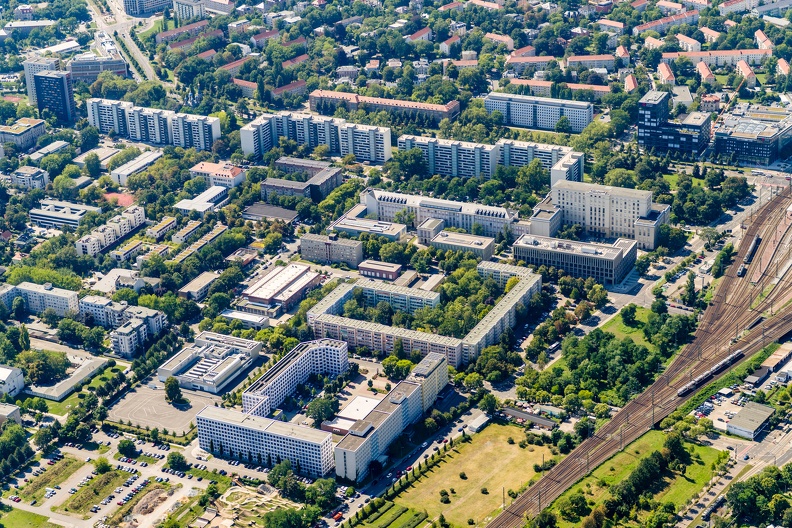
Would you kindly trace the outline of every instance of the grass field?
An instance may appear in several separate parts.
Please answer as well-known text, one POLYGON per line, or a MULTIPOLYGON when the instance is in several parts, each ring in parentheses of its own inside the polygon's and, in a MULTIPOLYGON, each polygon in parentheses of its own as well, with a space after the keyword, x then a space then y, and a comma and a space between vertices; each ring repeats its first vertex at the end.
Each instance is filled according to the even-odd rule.
MULTIPOLYGON (((561 499, 579 491, 583 492, 589 504, 600 505, 609 495, 608 488, 623 481, 635 468, 640 460, 646 457, 653 451, 662 449, 665 436, 661 431, 649 431, 599 467, 568 490, 554 503, 552 507, 561 499)), ((664 485, 659 493, 655 494, 653 499, 660 502, 673 502, 678 512, 684 505, 687 500, 699 491, 713 476, 712 463, 717 461, 721 452, 711 447, 688 444, 686 446, 691 454, 692 462, 688 467, 685 475, 670 473, 664 478, 664 485)), ((569 528, 581 525, 579 520, 568 521, 559 516, 559 528, 569 528)))
POLYGON ((110 494, 112 490, 119 486, 129 478, 132 474, 125 472, 115 470, 93 478, 88 485, 83 487, 57 508, 58 511, 66 513, 86 514, 92 506, 100 502, 110 494))
POLYGON ((157 33, 175 28, 175 22, 171 19, 169 19, 166 28, 163 28, 163 21, 161 20, 156 21, 152 28, 142 33, 137 34, 141 40, 145 40, 149 36, 157 33))
POLYGON ((88 390, 95 389, 108 380, 117 373, 122 371, 127 367, 120 365, 107 368, 99 374, 95 376, 91 379, 90 383, 85 386, 82 391, 73 393, 61 402, 48 401, 49 412, 59 416, 64 416, 80 402, 85 396, 88 390))
MULTIPOLYGON (((664 174, 663 178, 669 185, 671 190, 673 191, 677 189, 678 185, 679 174, 675 173, 673 174, 664 174)), ((697 178, 692 179, 693 186, 700 186, 700 187, 705 185, 705 180, 697 178)))
POLYGON ((646 340, 643 331, 643 326, 648 320, 649 313, 651 313, 649 309, 639 306, 636 310, 636 325, 631 327, 624 324, 621 314, 618 314, 605 324, 602 328, 603 331, 612 333, 620 339, 627 337, 631 338, 636 344, 644 346, 651 350, 654 350, 654 346, 646 340))
POLYGON ((60 526, 49 522, 47 517, 30 512, 23 511, 18 509, 5 510, 9 507, 4 506, 0 518, 0 524, 5 527, 12 528, 60 528, 60 526))
POLYGON ((34 499, 41 500, 44 496, 46 487, 53 487, 62 483, 85 463, 71 456, 67 455, 62 459, 52 466, 43 465, 48 469, 45 473, 35 478, 17 493, 24 500, 28 502, 34 499))
POLYGON ((523 437, 523 432, 514 426, 490 424, 480 433, 473 436, 471 442, 457 445, 449 453, 443 461, 402 493, 394 502, 398 505, 418 511, 426 511, 430 521, 443 513, 447 521, 456 526, 466 526, 469 518, 482 525, 486 518, 495 512, 502 505, 502 490, 517 490, 534 477, 533 464, 542 462, 542 454, 547 460, 553 456, 548 447, 530 446, 521 449, 517 444, 523 437), (443 488, 449 492, 451 503, 446 505, 440 502, 440 492, 443 488), (515 438, 515 444, 507 443, 509 437, 515 438), (481 488, 486 488, 489 493, 484 495, 481 488), (462 472, 466 474, 466 479, 459 478, 462 472))

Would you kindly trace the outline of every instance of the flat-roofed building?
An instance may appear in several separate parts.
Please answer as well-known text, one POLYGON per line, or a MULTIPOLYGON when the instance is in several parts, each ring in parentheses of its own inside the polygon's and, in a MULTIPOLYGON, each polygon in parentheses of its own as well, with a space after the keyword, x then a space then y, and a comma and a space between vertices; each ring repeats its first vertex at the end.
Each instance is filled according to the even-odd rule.
POLYGON ((362 242, 341 238, 334 233, 328 236, 307 233, 300 237, 300 252, 303 258, 310 261, 324 263, 344 263, 355 269, 363 260, 363 246, 362 242))
POLYGON ((202 224, 201 221, 194 220, 187 223, 187 224, 171 237, 171 240, 179 244, 183 244, 185 242, 194 234, 199 230, 202 224))
POLYGON ((388 448, 407 427, 419 419, 434 403, 440 391, 448 382, 448 364, 446 358, 439 354, 430 353, 422 360, 407 380, 399 383, 366 417, 358 420, 348 429, 348 433, 335 449, 336 476, 356 482, 365 478, 373 461, 380 461, 386 456, 388 448))
POLYGON ((20 409, 18 406, 12 404, 0 403, 0 424, 2 424, 9 420, 21 425, 22 423, 22 419, 20 409))
POLYGON ((317 202, 321 201, 337 187, 343 183, 343 172, 341 168, 332 167, 330 163, 326 162, 289 157, 282 157, 275 161, 275 168, 288 173, 304 173, 309 177, 305 182, 276 178, 268 178, 260 183, 261 187, 262 198, 267 201, 272 193, 282 196, 302 196, 310 198, 317 202))
POLYGON ((115 169, 110 172, 110 176, 114 182, 121 186, 126 186, 130 176, 140 173, 155 163, 163 155, 162 151, 156 150, 146 152, 115 169))
POLYGON ((482 260, 489 260, 492 256, 494 252, 494 239, 492 238, 454 232, 444 230, 439 233, 431 240, 430 245, 438 249, 445 251, 456 251, 471 252, 477 257, 482 260))
POLYGON ((178 291, 178 295, 183 298, 192 300, 199 302, 205 298, 214 282, 220 277, 219 273, 209 271, 205 271, 187 284, 178 291))
POLYGON ((620 283, 634 267, 637 254, 637 244, 634 240, 618 239, 614 244, 600 244, 586 243, 533 235, 522 235, 513 246, 515 258, 537 266, 555 267, 573 276, 585 278, 591 277, 602 284, 611 285, 620 283))
POLYGON ((704 62, 710 67, 722 67, 735 66, 739 60, 745 60, 748 64, 757 65, 772 55, 773 50, 769 49, 743 49, 739 50, 722 50, 691 52, 666 52, 662 54, 661 62, 671 63, 682 57, 688 57, 693 63, 704 62))
POLYGON ((366 260, 359 263, 358 270, 362 276, 375 279, 386 280, 394 280, 398 278, 402 271, 402 266, 398 264, 372 260, 366 260))
POLYGON ((30 221, 42 227, 57 228, 68 226, 75 228, 79 226, 81 221, 88 212, 92 212, 101 213, 102 209, 97 207, 57 200, 49 199, 42 199, 39 206, 29 211, 30 221))
POLYGON ((488 113, 499 111, 504 117, 504 124, 517 127, 533 128, 547 130, 554 130, 561 117, 566 117, 569 121, 572 132, 579 133, 593 120, 593 104, 589 102, 574 101, 505 93, 491 92, 484 99, 485 107, 488 113))
POLYGON ((275 266, 264 276, 242 292, 242 297, 251 302, 267 306, 280 305, 285 311, 301 300, 304 293, 318 284, 320 280, 320 275, 310 270, 310 266, 292 263, 285 266, 275 266))
POLYGON ((23 390, 25 386, 24 374, 22 370, 16 367, 4 365, 0 365, 0 394, 6 395, 6 394, 13 398, 23 390))
POLYGON ((349 366, 347 344, 343 341, 324 339, 302 343, 291 350, 261 377, 243 392, 242 399, 244 412, 259 416, 267 416, 312 375, 321 375, 333 378, 346 372, 349 366))
POLYGON ((134 357, 138 352, 143 350, 146 341, 148 337, 148 327, 144 322, 138 319, 130 319, 114 330, 110 334, 111 345, 113 352, 117 355, 128 358, 134 357))
MULTIPOLYGON (((78 254, 94 256, 103 250, 121 239, 145 223, 145 210, 139 206, 130 206, 120 214, 108 220, 105 225, 100 226, 78 240, 75 245, 78 254)), ((113 258, 120 261, 133 257, 133 249, 135 254, 142 249, 142 242, 137 246, 126 246, 121 250, 113 251, 113 258)))
POLYGON ((230 309, 227 309, 220 313, 220 316, 233 321, 235 320, 240 321, 245 328, 259 330, 269 327, 269 319, 267 316, 230 309))
POLYGON ((751 105, 746 103, 736 105, 731 111, 723 115, 716 126, 714 133, 714 149, 717 154, 736 157, 741 162, 759 165, 769 165, 778 159, 789 155, 792 142, 792 112, 785 108, 778 106, 751 105))
POLYGON ((406 225, 383 220, 374 220, 366 218, 367 212, 367 208, 365 204, 357 204, 348 211, 328 227, 328 233, 335 231, 346 233, 353 237, 363 233, 373 234, 384 237, 392 241, 400 241, 406 238, 407 234, 406 225))
POLYGON ((177 221, 175 217, 165 216, 159 222, 146 230, 146 236, 158 241, 164 238, 167 233, 173 230, 177 227, 177 221))
POLYGON ((70 147, 70 143, 60 140, 56 140, 32 153, 29 157, 31 162, 38 163, 46 156, 52 154, 64 151, 70 147))
POLYGON ((583 153, 574 151, 571 147, 505 139, 501 139, 497 143, 500 149, 500 165, 520 167, 527 165, 534 159, 539 159, 544 169, 549 170, 551 175, 551 185, 560 180, 582 181, 584 171, 585 157, 583 153))
MULTIPOLYGON (((48 308, 53 309, 59 316, 63 317, 68 313, 79 313, 79 300, 77 292, 53 287, 51 283, 46 283, 42 285, 28 282, 23 282, 15 286, 13 290, 4 295, 12 302, 14 298, 19 297, 24 298, 29 312, 35 314, 39 314, 48 308)), ((11 306, 10 302, 7 307, 11 306)))
POLYGON ((755 440, 765 430, 770 419, 776 411, 773 407, 768 406, 749 401, 744 406, 729 422, 726 427, 728 433, 751 440, 755 440))
POLYGON ((283 422, 232 410, 208 406, 196 415, 199 445, 204 450, 220 457, 237 458, 258 464, 274 463, 278 460, 290 460, 292 467, 299 468, 300 473, 322 478, 333 469, 333 442, 331 433, 290 423, 283 422))
POLYGON ((117 262, 123 262, 134 259, 143 249, 145 244, 140 240, 133 240, 115 250, 110 252, 110 256, 117 262))
POLYGON ((262 346, 260 342, 209 332, 203 332, 195 338, 194 343, 189 343, 178 353, 159 367, 157 371, 158 379, 163 382, 170 377, 175 377, 181 387, 191 390, 199 390, 217 395, 232 381, 250 367, 259 356, 262 346))
POLYGON ((494 145, 410 135, 401 135, 398 140, 399 149, 403 151, 417 148, 421 150, 429 173, 452 177, 473 178, 482 176, 488 178, 494 176, 499 159, 499 147, 494 145))
POLYGON ((11 184, 19 186, 28 189, 45 189, 49 181, 49 176, 48 172, 38 167, 26 166, 21 166, 11 173, 11 184))
POLYGON ((192 211, 196 211, 203 218, 207 212, 212 212, 216 211, 228 203, 229 199, 229 188, 221 186, 212 186, 192 199, 184 199, 175 204, 173 208, 183 214, 188 214, 192 211))

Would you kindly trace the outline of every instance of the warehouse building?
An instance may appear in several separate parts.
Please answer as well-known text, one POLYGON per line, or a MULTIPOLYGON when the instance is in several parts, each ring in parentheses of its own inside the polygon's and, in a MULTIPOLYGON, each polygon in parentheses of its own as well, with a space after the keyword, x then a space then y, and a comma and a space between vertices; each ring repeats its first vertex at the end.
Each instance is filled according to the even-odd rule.
POLYGON ((301 264, 292 263, 285 266, 275 266, 263 277, 242 292, 242 297, 250 303, 264 307, 279 307, 284 311, 302 300, 305 293, 319 284, 321 276, 317 273, 310 270, 309 266, 301 264))
POLYGON ((767 427, 769 421, 776 410, 772 407, 748 401, 745 405, 729 422, 726 427, 727 433, 751 440, 755 440, 767 427))
POLYGON ((524 235, 513 244, 514 257, 529 264, 538 266, 554 267, 572 276, 585 278, 592 277, 598 282, 608 286, 620 283, 634 267, 637 254, 637 244, 634 240, 618 239, 614 244, 597 244, 572 241, 535 235, 524 235))
POLYGON ((305 260, 320 263, 343 263, 355 269, 364 259, 363 254, 363 246, 362 242, 338 237, 337 233, 332 233, 328 236, 305 233, 300 239, 300 253, 305 260))

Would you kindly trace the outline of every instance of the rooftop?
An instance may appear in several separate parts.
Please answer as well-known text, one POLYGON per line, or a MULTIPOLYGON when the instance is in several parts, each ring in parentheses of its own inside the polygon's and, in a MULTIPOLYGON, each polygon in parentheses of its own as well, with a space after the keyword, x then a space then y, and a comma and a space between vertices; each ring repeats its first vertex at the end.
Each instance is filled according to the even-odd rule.
POLYGON ((748 401, 745 405, 729 423, 730 426, 737 428, 755 432, 775 413, 775 408, 748 401))
POLYGON ((514 244, 514 246, 528 246, 558 252, 577 254, 602 259, 610 260, 618 257, 628 250, 631 246, 636 244, 635 240, 619 239, 612 244, 599 244, 575 241, 535 235, 522 235, 514 244))
POLYGON ((494 244, 494 239, 490 237, 479 236, 443 230, 432 239, 432 243, 439 243, 452 244, 458 246, 464 246, 474 248, 482 248, 494 244))
POLYGON ((301 426, 286 422, 282 422, 261 417, 249 415, 242 412, 210 406, 206 406, 195 418, 204 418, 232 424, 252 430, 264 432, 279 436, 296 438, 303 441, 320 444, 326 442, 331 438, 331 434, 317 429, 301 426))

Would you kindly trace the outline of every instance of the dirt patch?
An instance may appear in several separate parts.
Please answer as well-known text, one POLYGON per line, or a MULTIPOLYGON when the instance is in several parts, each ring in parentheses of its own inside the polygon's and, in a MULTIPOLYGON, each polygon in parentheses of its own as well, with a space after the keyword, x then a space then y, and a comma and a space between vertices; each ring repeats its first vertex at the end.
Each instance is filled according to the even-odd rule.
POLYGON ((144 496, 138 504, 133 509, 132 513, 135 514, 146 515, 152 512, 161 504, 166 500, 168 496, 172 494, 171 490, 158 489, 160 490, 153 490, 144 496))

